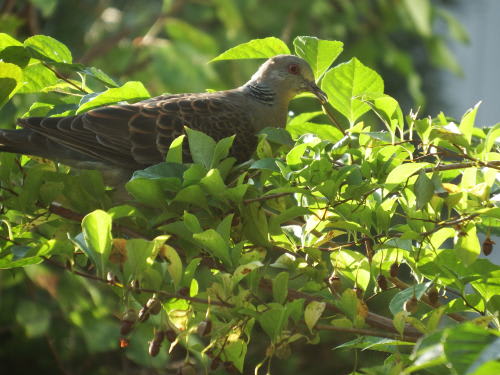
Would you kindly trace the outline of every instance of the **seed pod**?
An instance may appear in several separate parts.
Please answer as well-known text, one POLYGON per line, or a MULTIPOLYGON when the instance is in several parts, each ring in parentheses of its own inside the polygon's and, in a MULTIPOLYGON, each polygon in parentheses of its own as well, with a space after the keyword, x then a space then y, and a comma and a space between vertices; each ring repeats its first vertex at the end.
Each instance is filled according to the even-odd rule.
POLYGON ((160 343, 163 342, 163 341, 165 337, 165 332, 163 330, 159 330, 155 332, 154 341, 156 341, 160 343))
POLYGON ((120 348, 126 348, 129 344, 129 343, 128 339, 124 338, 120 338, 119 343, 120 348))
POLYGON ((127 322, 132 324, 136 322, 137 318, 137 315, 135 310, 133 309, 128 309, 124 314, 122 318, 123 323, 124 322, 127 322))
POLYGON ((439 298, 439 294, 436 288, 434 286, 427 291, 427 296, 431 305, 437 305, 439 298))
POLYGON ((417 311, 418 307, 418 301, 416 297, 414 296, 413 296, 404 303, 404 310, 410 313, 414 313, 417 311))
POLYGON ((380 289, 382 290, 386 290, 388 289, 388 285, 386 277, 382 274, 379 274, 377 278, 377 283, 380 289))
POLYGON ((173 342, 175 341, 177 337, 177 333, 172 329, 167 329, 165 332, 165 336, 169 342, 173 342))
POLYGON ((184 364, 183 366, 178 369, 177 374, 180 375, 196 375, 196 369, 190 364, 184 364))
POLYGON ((237 368, 235 366, 232 362, 228 361, 223 362, 224 368, 229 374, 237 374, 238 372, 237 368))
POLYGON ((158 342, 154 340, 152 340, 149 345, 149 347, 148 351, 150 356, 154 357, 158 355, 160 349, 161 343, 158 342))
POLYGON ((355 292, 358 299, 362 299, 364 290, 358 286, 357 285, 354 289, 355 292))
POLYGON ((283 344, 276 347, 275 356, 280 359, 285 359, 291 356, 291 349, 289 344, 283 344))
POLYGON ((143 322, 147 321, 149 319, 150 315, 150 314, 148 310, 146 307, 143 307, 139 312, 138 317, 138 321, 143 322))
POLYGON ((495 242, 491 240, 489 236, 484 240, 484 241, 482 245, 482 250, 484 255, 486 256, 490 255, 493 249, 493 245, 495 245, 495 242))
POLYGON ((209 335, 211 331, 212 327, 212 324, 211 320, 208 319, 203 321, 198 324, 197 331, 198 335, 203 337, 209 335))
POLYGON ((121 327, 120 329, 120 333, 122 336, 126 336, 127 335, 132 331, 133 327, 133 323, 128 322, 126 321, 122 321, 121 327))
POLYGON ((161 311, 161 307, 162 307, 160 302, 157 298, 153 296, 148 300, 146 304, 146 308, 148 309, 151 314, 156 315, 161 311))
POLYGON ((342 291, 342 282, 340 278, 334 273, 328 279, 328 283, 330 284, 330 288, 333 292, 337 293, 341 293, 342 291))
POLYGON ((138 280, 136 279, 135 279, 131 281, 130 286, 133 290, 136 290, 140 288, 140 284, 138 280))
POLYGON ((391 264, 390 271, 390 276, 394 278, 397 277, 399 269, 399 264, 396 262, 395 262, 391 264))
POLYGON ((114 274, 110 271, 106 273, 106 279, 108 283, 113 284, 115 283, 115 278, 114 274))
POLYGON ((219 366, 221 362, 220 358, 218 357, 217 357, 213 359, 210 366, 210 370, 215 371, 219 366))

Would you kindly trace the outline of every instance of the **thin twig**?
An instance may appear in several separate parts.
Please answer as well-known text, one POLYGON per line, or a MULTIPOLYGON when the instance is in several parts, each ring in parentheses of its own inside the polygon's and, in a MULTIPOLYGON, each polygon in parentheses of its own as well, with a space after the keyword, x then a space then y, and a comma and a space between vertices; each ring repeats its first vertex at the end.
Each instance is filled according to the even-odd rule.
MULTIPOLYGON (((392 320, 383 316, 370 312, 369 311, 365 319, 370 326, 388 331, 396 334, 398 333, 393 324, 392 320)), ((314 296, 292 289, 288 289, 288 297, 292 299, 304 299, 308 302, 317 301, 324 302, 327 310, 335 313, 339 313, 343 314, 339 308, 333 304, 325 301, 323 297, 314 296)), ((410 325, 405 325, 404 336, 400 336, 403 340, 410 341, 419 337, 423 334, 410 325)), ((260 287, 268 290, 272 290, 272 281, 267 279, 261 279, 260 283, 260 287)))
MULTIPOLYGON (((389 333, 385 331, 367 329, 353 328, 340 327, 320 324, 315 325, 315 329, 322 330, 340 332, 349 333, 359 335, 364 335, 382 337, 389 338, 397 340, 401 340, 402 338, 400 334, 394 333, 389 333)), ((418 338, 412 337, 405 337, 404 340, 411 342, 416 342, 418 338)))
POLYGON ((255 198, 247 199, 243 201, 244 204, 248 204, 259 201, 263 201, 277 198, 293 194, 293 192, 283 192, 285 193, 280 193, 272 194, 255 198))
POLYGON ((215 305, 223 307, 233 307, 235 306, 224 301, 215 301, 202 299, 194 297, 185 296, 180 294, 175 293, 171 293, 161 290, 157 290, 145 288, 135 288, 131 286, 117 282, 111 282, 106 279, 93 274, 86 273, 66 266, 57 261, 45 256, 41 256, 44 260, 53 265, 57 267, 68 271, 76 275, 106 284, 128 290, 132 292, 141 292, 161 295, 167 298, 172 298, 181 299, 189 301, 196 303, 208 304, 215 305))
POLYGON ((85 94, 88 94, 88 92, 86 91, 81 87, 77 85, 69 79, 68 78, 64 76, 55 69, 53 68, 48 64, 44 62, 42 62, 43 66, 44 66, 55 74, 57 78, 58 78, 64 81, 75 88, 79 91, 85 94))

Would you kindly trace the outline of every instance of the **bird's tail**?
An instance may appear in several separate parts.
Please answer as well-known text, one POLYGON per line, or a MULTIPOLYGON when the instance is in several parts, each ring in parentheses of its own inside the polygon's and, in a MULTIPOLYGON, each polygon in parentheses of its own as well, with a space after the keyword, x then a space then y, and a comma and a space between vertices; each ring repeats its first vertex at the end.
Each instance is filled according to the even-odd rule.
POLYGON ((44 136, 37 133, 29 129, 24 129, 10 130, 0 129, 0 152, 18 153, 41 157, 45 158, 49 158, 52 154, 50 145, 47 143, 53 143, 44 136))

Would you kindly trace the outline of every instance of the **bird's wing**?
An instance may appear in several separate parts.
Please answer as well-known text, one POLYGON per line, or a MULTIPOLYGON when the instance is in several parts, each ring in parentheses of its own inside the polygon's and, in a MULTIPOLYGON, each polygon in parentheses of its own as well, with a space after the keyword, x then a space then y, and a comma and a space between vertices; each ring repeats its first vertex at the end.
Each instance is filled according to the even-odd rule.
POLYGON ((178 95, 158 97, 130 105, 115 105, 98 108, 77 116, 44 118, 27 118, 19 120, 19 124, 69 148, 97 159, 132 169, 161 162, 171 143, 175 138, 184 133, 184 126, 202 131, 216 139, 236 134, 240 140, 249 139, 249 145, 243 144, 238 152, 244 152, 250 155, 254 146, 250 139, 254 138, 250 115, 243 110, 240 105, 234 103, 223 96, 211 94, 182 94, 178 95))

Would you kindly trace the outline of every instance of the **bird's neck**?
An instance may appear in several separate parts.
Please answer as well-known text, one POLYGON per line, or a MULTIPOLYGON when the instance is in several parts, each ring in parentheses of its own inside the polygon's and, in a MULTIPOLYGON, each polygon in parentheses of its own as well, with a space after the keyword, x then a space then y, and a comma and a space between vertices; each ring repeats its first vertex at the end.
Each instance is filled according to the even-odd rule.
POLYGON ((276 94, 273 89, 261 82, 249 81, 244 86, 249 95, 260 103, 265 104, 270 106, 274 105, 276 98, 276 94))

